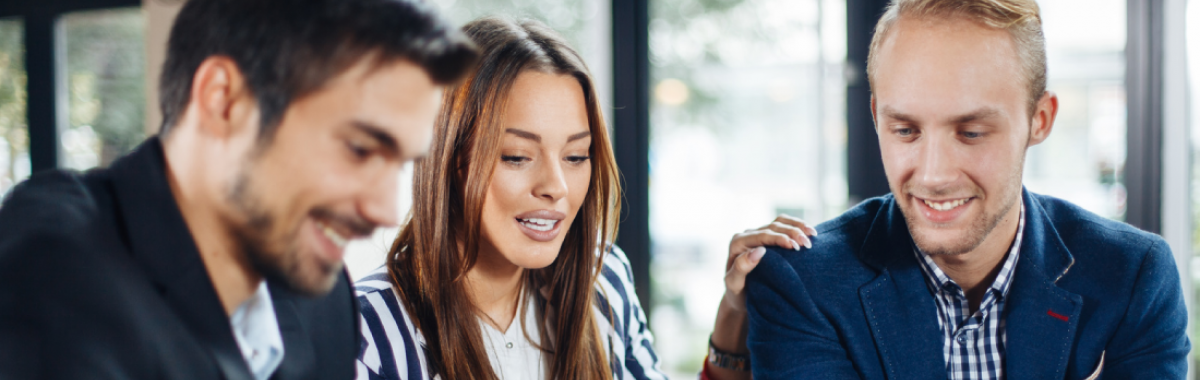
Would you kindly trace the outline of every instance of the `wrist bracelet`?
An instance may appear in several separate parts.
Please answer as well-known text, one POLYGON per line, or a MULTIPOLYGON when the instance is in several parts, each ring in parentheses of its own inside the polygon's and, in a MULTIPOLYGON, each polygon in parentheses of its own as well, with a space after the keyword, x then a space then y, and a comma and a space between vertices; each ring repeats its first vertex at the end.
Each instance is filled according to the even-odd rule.
POLYGON ((718 349, 713 344, 710 336, 709 347, 709 352, 707 358, 708 363, 716 367, 724 369, 747 372, 750 371, 750 358, 747 356, 724 352, 718 349))

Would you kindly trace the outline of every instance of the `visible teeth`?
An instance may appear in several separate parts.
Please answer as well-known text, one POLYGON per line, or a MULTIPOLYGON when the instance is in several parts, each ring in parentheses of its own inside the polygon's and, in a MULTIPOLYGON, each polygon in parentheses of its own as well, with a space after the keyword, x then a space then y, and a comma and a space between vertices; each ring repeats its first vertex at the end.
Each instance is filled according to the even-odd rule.
POLYGON ((531 218, 529 219, 519 219, 520 223, 531 229, 539 231, 549 231, 553 228, 557 221, 558 220, 546 219, 531 218))
POLYGON ((331 228, 322 223, 318 222, 318 226, 326 237, 336 245, 339 249, 344 247, 348 244, 348 240, 336 232, 331 228))
POLYGON ((924 200, 924 203, 930 207, 938 211, 945 211, 953 209, 965 203, 969 198, 958 199, 958 200, 943 202, 933 202, 928 200, 924 200))

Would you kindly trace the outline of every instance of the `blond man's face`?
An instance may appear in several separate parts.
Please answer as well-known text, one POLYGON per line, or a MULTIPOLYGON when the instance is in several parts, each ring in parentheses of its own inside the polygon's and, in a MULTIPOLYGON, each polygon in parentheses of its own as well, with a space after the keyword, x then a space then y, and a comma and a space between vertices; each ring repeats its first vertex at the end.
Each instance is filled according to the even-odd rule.
POLYGON ((1020 74, 1020 63, 1014 41, 1006 31, 986 27, 965 19, 911 19, 901 17, 879 48, 872 83, 874 116, 886 174, 892 191, 906 218, 911 235, 920 249, 928 254, 960 254, 969 252, 981 245, 1003 218, 1016 216, 1022 186, 1022 169, 1026 148, 1043 140, 1049 131, 1030 117, 1028 83, 1020 74))

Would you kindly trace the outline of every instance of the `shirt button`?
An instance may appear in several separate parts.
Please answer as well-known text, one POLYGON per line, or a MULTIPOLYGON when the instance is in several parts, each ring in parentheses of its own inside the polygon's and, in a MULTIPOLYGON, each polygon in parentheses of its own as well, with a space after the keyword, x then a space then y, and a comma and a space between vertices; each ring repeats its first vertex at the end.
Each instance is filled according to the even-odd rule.
POLYGON ((506 348, 511 349, 512 349, 514 345, 513 344, 512 342, 508 342, 506 345, 506 348))
POLYGON ((961 344, 965 344, 966 342, 966 338, 964 335, 960 335, 957 339, 957 341, 961 344))

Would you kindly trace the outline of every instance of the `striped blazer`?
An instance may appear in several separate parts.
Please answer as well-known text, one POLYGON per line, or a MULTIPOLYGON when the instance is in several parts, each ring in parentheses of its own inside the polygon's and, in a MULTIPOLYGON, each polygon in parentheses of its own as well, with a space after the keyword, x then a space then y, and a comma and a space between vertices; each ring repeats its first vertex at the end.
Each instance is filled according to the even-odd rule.
MULTIPOLYGON (((389 282, 386 267, 382 267, 356 282, 356 294, 360 313, 362 338, 357 365, 357 379, 420 380, 432 378, 426 359, 426 346, 424 336, 416 329, 401 300, 389 282)), ((593 308, 609 354, 614 380, 666 379, 653 348, 653 336, 648 328, 645 315, 634 291, 630 265, 624 253, 616 246, 604 255, 601 275, 596 285, 598 304, 593 308)))

